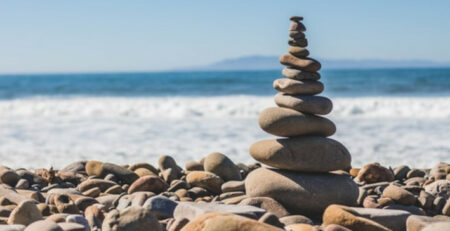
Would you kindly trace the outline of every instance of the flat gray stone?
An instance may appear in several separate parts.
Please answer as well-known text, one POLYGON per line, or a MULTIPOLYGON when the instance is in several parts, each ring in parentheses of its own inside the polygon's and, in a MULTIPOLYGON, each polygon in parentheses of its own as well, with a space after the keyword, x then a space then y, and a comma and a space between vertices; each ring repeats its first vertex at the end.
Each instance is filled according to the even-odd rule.
POLYGON ((230 213, 256 219, 260 218, 266 211, 262 209, 253 206, 233 205, 222 204, 214 203, 207 203, 185 202, 180 202, 175 209, 174 214, 174 219, 181 219, 185 218, 189 220, 192 220, 204 214, 209 213, 230 213))
POLYGON ((378 209, 374 208, 363 208, 353 207, 354 210, 357 211, 360 216, 367 218, 395 231, 402 231, 406 229, 406 222, 408 218, 411 214, 409 212, 401 210, 378 209))

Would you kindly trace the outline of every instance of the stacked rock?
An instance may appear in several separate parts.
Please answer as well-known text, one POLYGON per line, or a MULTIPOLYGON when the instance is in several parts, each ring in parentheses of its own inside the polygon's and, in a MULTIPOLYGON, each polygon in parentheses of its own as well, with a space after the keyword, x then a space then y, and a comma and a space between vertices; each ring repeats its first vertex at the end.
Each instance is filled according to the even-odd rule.
POLYGON ((257 142, 250 147, 250 153, 253 158, 264 164, 278 169, 261 168, 251 172, 245 181, 247 195, 252 196, 267 196, 272 197, 294 213, 309 215, 320 214, 329 204, 355 205, 358 195, 358 188, 348 175, 329 172, 337 170, 348 170, 351 166, 351 157, 348 151, 341 143, 327 137, 333 135, 336 130, 334 123, 321 115, 327 115, 332 109, 332 101, 326 97, 318 96, 324 89, 324 85, 319 81, 321 64, 317 61, 309 57, 309 52, 306 48, 308 43, 305 34, 306 29, 302 21, 302 17, 295 16, 290 18, 292 22, 290 27, 288 44, 290 45, 288 52, 280 57, 280 63, 286 66, 282 73, 286 78, 276 79, 273 84, 274 88, 280 92, 275 97, 275 103, 280 107, 272 107, 264 110, 259 116, 259 124, 262 129, 270 134, 287 138, 265 140, 257 142))

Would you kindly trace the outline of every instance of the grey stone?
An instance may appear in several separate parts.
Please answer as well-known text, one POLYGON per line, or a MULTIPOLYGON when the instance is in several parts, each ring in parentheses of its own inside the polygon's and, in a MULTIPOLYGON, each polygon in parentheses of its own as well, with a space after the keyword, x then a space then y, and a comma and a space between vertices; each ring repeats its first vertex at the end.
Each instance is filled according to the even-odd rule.
POLYGON ((272 107, 266 109, 259 114, 259 124, 262 129, 268 133, 276 136, 291 137, 307 135, 314 136, 321 136, 325 137, 333 135, 336 131, 336 127, 334 123, 328 119, 324 117, 303 113, 287 108, 272 107))
POLYGON ((354 207, 353 209, 361 216, 367 218, 380 224, 394 231, 402 231, 406 229, 406 222, 408 218, 411 214, 408 212, 401 210, 375 209, 377 208, 360 208, 354 207))
POLYGON ((306 113, 313 114, 325 115, 331 112, 333 105, 330 99, 320 96, 313 96, 295 95, 291 95, 284 93, 278 93, 274 98, 275 103, 279 106, 292 109, 297 111, 306 113))
POLYGON ((198 217, 207 213, 230 213, 251 218, 257 219, 263 215, 266 211, 262 209, 252 206, 234 205, 220 204, 212 202, 210 203, 181 202, 180 202, 175 209, 174 214, 174 219, 181 219, 185 218, 189 220, 192 220, 198 217))
POLYGON ((358 186, 354 183, 350 177, 344 175, 328 174, 297 173, 295 172, 264 168, 260 168, 251 172, 245 180, 247 195, 251 197, 270 197, 274 199, 284 206, 290 212, 296 214, 319 214, 324 211, 327 206, 333 204, 349 205, 354 206, 358 197, 358 186))
POLYGON ((163 196, 155 196, 150 198, 144 203, 143 208, 150 210, 159 220, 168 218, 172 218, 173 216, 174 211, 178 204, 178 203, 167 198, 163 196))
POLYGON ((163 231, 158 221, 152 214, 149 210, 136 206, 132 206, 120 211, 118 210, 113 210, 108 213, 105 218, 102 225, 102 231, 126 231, 130 230, 137 231, 149 231, 147 230, 163 231))
MULTIPOLYGON (((250 153, 253 158, 267 165, 278 168, 287 170, 307 172, 327 172, 335 170, 346 169, 350 167, 351 157, 347 149, 340 143, 332 139, 316 136, 305 136, 286 139, 276 139, 259 141, 253 144, 250 148, 250 153)), ((264 177, 261 178, 261 183, 264 183, 264 177)))

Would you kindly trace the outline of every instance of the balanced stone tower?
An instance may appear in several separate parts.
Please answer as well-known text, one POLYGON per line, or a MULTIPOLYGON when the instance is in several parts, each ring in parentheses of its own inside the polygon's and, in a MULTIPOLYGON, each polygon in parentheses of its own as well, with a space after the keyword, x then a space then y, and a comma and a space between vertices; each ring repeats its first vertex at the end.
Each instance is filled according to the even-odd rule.
POLYGON ((246 190, 248 195, 254 197, 264 196, 273 198, 282 204, 293 214, 300 214, 313 216, 320 215, 329 204, 355 205, 358 195, 358 187, 348 175, 331 171, 351 169, 351 157, 348 151, 340 142, 326 137, 333 135, 336 130, 334 123, 321 115, 327 115, 332 109, 332 101, 324 96, 316 96, 324 90, 324 86, 319 80, 321 76, 318 72, 321 67, 321 63, 309 57, 309 52, 306 48, 308 43, 304 33, 306 29, 302 23, 303 17, 294 16, 290 18, 292 22, 290 27, 288 44, 290 45, 288 52, 280 57, 280 63, 286 66, 281 73, 285 78, 276 79, 273 84, 274 88, 280 92, 275 97, 275 102, 279 107, 266 108, 260 115, 259 124, 262 129, 270 134, 284 138, 265 140, 257 142, 250 147, 250 153, 253 158, 269 167, 263 167, 251 172, 245 181, 246 190))

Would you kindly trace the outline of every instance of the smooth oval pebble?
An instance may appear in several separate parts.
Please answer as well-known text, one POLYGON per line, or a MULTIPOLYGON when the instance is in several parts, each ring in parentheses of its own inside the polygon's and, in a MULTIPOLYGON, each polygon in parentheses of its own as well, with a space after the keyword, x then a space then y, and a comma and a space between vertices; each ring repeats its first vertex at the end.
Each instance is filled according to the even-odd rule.
POLYGON ((302 58, 307 57, 309 55, 309 51, 305 48, 297 46, 291 46, 288 48, 288 52, 293 55, 297 57, 302 58))
POLYGON ((273 85, 274 89, 278 90, 278 91, 290 94, 307 95, 313 95, 321 93, 324 89, 324 85, 319 81, 303 80, 303 81, 285 78, 281 78, 283 79, 276 79, 273 83, 273 85))
POLYGON ((223 179, 225 181, 235 180, 236 181, 241 181, 242 179, 239 169, 227 156, 221 153, 215 152, 214 152, 205 157, 204 163, 204 167, 205 171, 211 172, 217 175, 223 179))
POLYGON ((27 228, 23 231, 63 231, 63 229, 62 228, 58 226, 58 224, 52 221, 46 220, 41 220, 33 223, 26 227, 27 228))
POLYGON ((255 170, 250 173, 245 180, 247 195, 251 197, 270 197, 274 199, 284 206, 290 212, 294 214, 319 214, 324 211, 327 206, 331 204, 354 205, 358 197, 359 192, 358 187, 350 177, 344 175, 328 174, 321 174, 303 173, 273 169, 268 169, 263 167, 255 170))
POLYGON ((224 183, 222 179, 218 176, 213 173, 204 171, 192 171, 187 175, 186 180, 190 185, 206 189, 207 190, 214 193, 220 193, 221 191, 221 185, 224 183))
POLYGON ((187 225, 183 227, 182 231, 240 231, 238 230, 247 231, 284 231, 282 229, 241 216, 232 214, 216 213, 208 213, 191 220, 187 225))
POLYGON ((325 115, 331 112, 333 105, 331 100, 325 97, 319 96, 309 96, 295 95, 291 95, 284 93, 278 93, 274 98, 275 103, 280 107, 290 108, 297 111, 306 113, 313 114, 325 115))
POLYGON ((295 39, 291 38, 288 40, 288 44, 291 46, 296 46, 304 48, 305 47, 308 45, 308 40, 305 38, 295 39))
POLYGON ((296 136, 307 135, 330 136, 334 134, 336 130, 334 123, 326 118, 318 116, 307 114, 302 113, 291 109, 285 108, 272 107, 266 109, 260 113, 259 120, 259 124, 261 128, 265 131, 269 133, 277 136, 290 137, 296 136))
POLYGON ((327 172, 335 170, 350 168, 351 160, 351 156, 347 149, 339 142, 329 138, 309 136, 284 139, 272 139, 259 141, 253 144, 250 148, 250 153, 253 158, 267 165, 278 168, 295 171, 312 172, 327 172))
POLYGON ((289 29, 291 31, 299 31, 303 32, 306 31, 306 28, 303 23, 302 23, 298 21, 292 21, 290 26, 289 29))
POLYGON ((293 68, 289 67, 285 67, 282 71, 282 75, 285 77, 292 79, 303 80, 316 80, 320 79, 321 75, 317 72, 308 72, 293 68))
POLYGON ((130 186, 127 193, 131 194, 135 192, 144 191, 159 193, 164 192, 168 187, 167 183, 166 183, 160 178, 156 176, 152 175, 149 175, 141 177, 132 184, 130 186))
POLYGON ((289 31, 289 36, 294 39, 306 38, 305 37, 305 33, 298 31, 289 31))
POLYGON ((300 58, 296 57, 291 54, 288 54, 290 53, 282 55, 279 59, 280 63, 284 65, 294 67, 299 69, 302 70, 310 72, 315 72, 321 69, 321 64, 317 61, 313 59, 309 58, 300 58))

